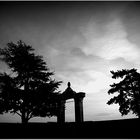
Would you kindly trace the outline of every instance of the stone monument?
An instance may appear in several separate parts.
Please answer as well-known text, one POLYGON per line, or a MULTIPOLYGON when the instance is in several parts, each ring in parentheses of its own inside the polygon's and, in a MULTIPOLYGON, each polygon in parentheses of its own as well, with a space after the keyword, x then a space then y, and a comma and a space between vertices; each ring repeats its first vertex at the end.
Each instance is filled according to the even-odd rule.
POLYGON ((76 93, 76 92, 72 90, 70 82, 68 82, 67 86, 68 84, 68 86, 66 90, 61 94, 59 95, 58 110, 58 114, 57 119, 58 123, 64 123, 65 121, 65 106, 66 100, 74 98, 72 99, 74 99, 75 111, 75 122, 79 123, 84 121, 83 112, 83 98, 85 97, 85 93, 84 92, 80 92, 76 93))

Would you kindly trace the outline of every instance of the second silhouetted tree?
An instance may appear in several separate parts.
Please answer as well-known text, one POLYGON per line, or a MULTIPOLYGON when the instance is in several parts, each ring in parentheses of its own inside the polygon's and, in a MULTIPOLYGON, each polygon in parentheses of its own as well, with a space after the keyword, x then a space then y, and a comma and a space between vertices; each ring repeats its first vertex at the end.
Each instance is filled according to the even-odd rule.
POLYGON ((22 123, 27 123, 29 119, 33 118, 34 117, 41 117, 57 115, 57 105, 55 101, 56 99, 57 101, 57 96, 59 93, 58 88, 61 82, 56 81, 54 78, 54 80, 50 77, 55 74, 54 73, 49 71, 49 69, 47 66, 45 61, 44 61, 42 56, 37 55, 33 52, 34 50, 31 46, 27 45, 23 42, 18 40, 17 44, 16 44, 12 42, 7 44, 7 47, 3 49, 0 49, 0 54, 2 62, 3 60, 8 65, 10 70, 10 74, 6 73, 0 73, 0 113, 4 113, 8 112, 12 113, 17 114, 21 117, 22 121, 22 123))
POLYGON ((125 69, 121 70, 116 71, 118 72, 111 71, 112 75, 113 75, 112 78, 117 79, 121 78, 119 79, 121 80, 117 83, 115 83, 111 85, 110 84, 111 88, 108 92, 108 94, 111 94, 118 93, 117 96, 115 96, 108 101, 107 104, 110 104, 108 105, 115 103, 115 104, 119 104, 119 110, 122 115, 126 115, 130 112, 131 112, 140 118, 140 73, 138 73, 136 69, 132 69, 128 70, 125 69))

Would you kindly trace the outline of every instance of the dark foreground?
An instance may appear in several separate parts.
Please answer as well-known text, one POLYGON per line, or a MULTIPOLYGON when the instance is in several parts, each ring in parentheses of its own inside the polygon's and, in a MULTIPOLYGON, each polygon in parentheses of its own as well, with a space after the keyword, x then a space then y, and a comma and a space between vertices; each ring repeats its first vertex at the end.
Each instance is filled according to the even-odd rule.
POLYGON ((124 138, 128 139, 133 138, 140 138, 140 124, 139 120, 135 119, 129 119, 125 120, 107 121, 91 122, 85 122, 80 124, 72 123, 67 123, 62 125, 55 123, 30 123, 26 125, 19 124, 13 123, 1 123, 0 126, 0 138, 33 138, 37 139, 42 138, 47 138, 51 139, 56 138, 62 139, 69 138, 84 138, 82 139, 89 138, 124 138))

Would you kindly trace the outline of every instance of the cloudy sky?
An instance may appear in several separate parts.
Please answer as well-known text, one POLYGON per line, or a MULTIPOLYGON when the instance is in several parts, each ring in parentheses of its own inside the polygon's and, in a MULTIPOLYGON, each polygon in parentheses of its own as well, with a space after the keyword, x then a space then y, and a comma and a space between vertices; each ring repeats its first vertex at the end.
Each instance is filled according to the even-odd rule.
MULTIPOLYGON (((103 120, 122 119, 121 114, 119 113, 117 105, 107 105, 106 102, 112 97, 106 93, 110 87, 109 85, 115 82, 111 77, 110 70, 116 70, 124 68, 128 69, 135 68, 140 69, 140 3, 134 2, 60 2, 50 2, 40 3, 42 2, 34 3, 30 2, 18 3, 15 2, 11 3, 0 3, 0 46, 1 48, 5 47, 7 43, 12 41, 16 43, 18 40, 22 40, 27 44, 32 45, 35 49, 37 54, 43 55, 45 60, 52 71, 55 71, 55 79, 64 81, 60 88, 63 93, 67 86, 67 82, 71 81, 71 87, 77 92, 82 91, 86 93, 86 97, 84 99, 84 119, 87 121, 103 120)), ((66 121, 74 121, 74 102, 66 103, 66 121)), ((7 114, 5 115, 0 115, 0 121, 20 122, 20 118, 16 116, 11 116, 7 114)), ((56 121, 55 117, 50 119, 46 118, 39 118, 31 119, 31 121, 56 121)), ((5 65, 0 62, 0 70, 4 71, 7 69, 5 65)), ((128 118, 135 117, 135 116, 131 114, 123 118, 128 118)))

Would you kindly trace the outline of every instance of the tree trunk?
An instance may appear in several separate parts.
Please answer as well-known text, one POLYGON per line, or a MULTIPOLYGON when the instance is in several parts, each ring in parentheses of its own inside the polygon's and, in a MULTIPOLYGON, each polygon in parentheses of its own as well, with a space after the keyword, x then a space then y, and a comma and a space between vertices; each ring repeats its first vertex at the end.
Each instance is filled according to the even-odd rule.
MULTIPOLYGON (((28 123, 28 120, 26 116, 26 112, 25 112, 25 109, 23 105, 23 109, 22 109, 22 116, 21 117, 22 124, 27 124, 28 123)), ((23 104, 24 105, 24 104, 23 104)))
POLYGON ((22 118, 22 124, 27 124, 28 123, 28 119, 26 113, 26 108, 25 110, 27 103, 26 103, 28 92, 28 88, 29 90, 28 83, 28 77, 25 82, 24 89, 23 101, 22 108, 22 115, 21 120, 22 118))
POLYGON ((25 114, 22 114, 21 120, 22 118, 22 124, 27 124, 28 122, 28 120, 25 116, 25 114))

